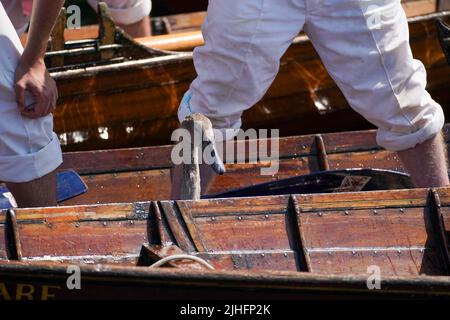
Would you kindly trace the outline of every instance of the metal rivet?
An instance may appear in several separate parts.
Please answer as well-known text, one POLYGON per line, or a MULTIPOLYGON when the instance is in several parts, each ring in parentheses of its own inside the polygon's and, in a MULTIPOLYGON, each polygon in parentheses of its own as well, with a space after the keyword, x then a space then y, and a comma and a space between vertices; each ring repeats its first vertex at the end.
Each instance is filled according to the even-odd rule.
POLYGON ((288 257, 288 254, 286 253, 284 253, 284 257, 288 257))
POLYGON ((354 255, 356 255, 356 251, 353 250, 352 253, 354 255))
POLYGON ((332 255, 333 253, 332 252, 328 252, 328 255, 332 255))
POLYGON ((401 213, 404 213, 405 211, 402 207, 400 210, 401 213))
POLYGON ((263 253, 261 253, 261 257, 265 257, 265 254, 263 253))
POLYGON ((102 226, 107 226, 107 223, 105 222, 101 223, 104 225, 102 226))
POLYGON ((397 253, 400 254, 402 253, 401 250, 398 250, 397 253))
POLYGON ((130 224, 133 225, 134 223, 134 221, 130 221, 130 224))
POLYGON ((377 210, 373 210, 373 214, 376 214, 374 215, 378 214, 378 211, 377 210))
POLYGON ((265 218, 268 219, 269 219, 269 215, 265 215, 265 218))
POLYGON ((424 253, 424 249, 423 248, 419 250, 421 251, 419 252, 424 253))
POLYGON ((80 227, 80 225, 77 221, 77 223, 75 223, 75 227, 78 228, 80 227))
POLYGON ((323 213, 322 212, 318 212, 318 216, 322 217, 323 215, 323 213))
POLYGON ((349 215, 349 211, 347 210, 345 210, 344 213, 345 215, 349 215))
POLYGON ((306 149, 306 145, 302 145, 303 146, 301 147, 304 151, 306 149))
POLYGON ((240 216, 239 215, 238 220, 242 220, 242 217, 240 216))
POLYGON ((213 217, 212 216, 211 221, 215 221, 216 219, 217 218, 213 217))
POLYGON ((379 253, 376 251, 374 251, 374 255, 377 255, 379 253))

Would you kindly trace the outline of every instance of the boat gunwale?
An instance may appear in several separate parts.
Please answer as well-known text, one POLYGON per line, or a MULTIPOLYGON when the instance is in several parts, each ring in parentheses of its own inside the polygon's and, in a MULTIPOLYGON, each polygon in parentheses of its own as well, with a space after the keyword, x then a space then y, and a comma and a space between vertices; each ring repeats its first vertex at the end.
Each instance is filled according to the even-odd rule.
MULTIPOLYGON (((355 274, 343 275, 288 271, 213 271, 207 270, 197 271, 193 270, 164 268, 158 269, 151 269, 147 267, 129 266, 121 266, 110 264, 83 265, 79 264, 80 270, 83 275, 83 281, 92 281, 96 283, 116 284, 131 283, 136 286, 161 285, 167 287, 176 286, 189 288, 194 285, 203 289, 208 288, 224 289, 237 287, 239 291, 250 289, 301 291, 344 292, 355 292, 379 295, 386 294, 414 294, 450 296, 450 276, 430 276, 426 275, 414 276, 391 276, 383 277, 381 290, 368 290, 367 285, 367 277, 355 274)), ((67 268, 74 265, 73 263, 0 261, 0 275, 9 279, 19 278, 36 279, 47 277, 54 281, 58 279, 66 281, 67 277, 67 268)))

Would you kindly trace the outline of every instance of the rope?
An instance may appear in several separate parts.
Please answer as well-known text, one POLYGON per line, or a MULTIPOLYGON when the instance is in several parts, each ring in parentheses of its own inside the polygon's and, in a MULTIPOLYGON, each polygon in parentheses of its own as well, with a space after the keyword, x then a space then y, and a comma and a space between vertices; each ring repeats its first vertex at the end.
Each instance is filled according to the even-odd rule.
POLYGON ((187 259, 188 260, 192 260, 202 265, 211 270, 215 270, 215 268, 206 261, 203 259, 196 256, 184 254, 177 254, 179 255, 174 255, 166 257, 149 266, 149 268, 156 268, 160 267, 169 262, 175 260, 183 260, 187 259))

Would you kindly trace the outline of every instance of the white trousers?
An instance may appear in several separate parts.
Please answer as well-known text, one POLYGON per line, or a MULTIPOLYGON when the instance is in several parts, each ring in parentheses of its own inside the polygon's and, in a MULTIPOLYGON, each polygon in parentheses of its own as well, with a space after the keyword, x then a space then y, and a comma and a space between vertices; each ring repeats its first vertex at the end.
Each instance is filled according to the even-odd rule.
MULTIPOLYGON (((62 162, 62 154, 58 138, 53 131, 53 119, 52 115, 36 119, 31 119, 21 116, 16 102, 14 86, 15 71, 22 53, 23 49, 17 34, 3 7, 0 2, 0 119, 0 181, 21 183, 32 181, 54 171, 62 162)), ((33 99, 30 94, 26 100, 27 104, 31 104, 33 99)))
POLYGON ((399 0, 210 0, 206 19, 202 29, 206 44, 194 50, 194 62, 198 76, 191 85, 181 104, 178 115, 181 122, 190 112, 199 112, 209 117, 217 129, 240 129, 242 113, 261 99, 273 81, 279 69, 279 60, 302 28, 310 39, 330 74, 344 94, 352 108, 378 127, 377 141, 381 146, 393 151, 408 149, 431 138, 443 128, 444 120, 443 110, 426 91, 426 72, 423 64, 413 58, 409 43, 409 33, 407 19, 399 0))
POLYGON ((98 2, 103 2, 107 3, 111 17, 113 18, 116 23, 124 24, 126 25, 135 23, 141 20, 146 16, 150 14, 152 6, 151 0, 88 0, 89 3, 96 11, 98 2))

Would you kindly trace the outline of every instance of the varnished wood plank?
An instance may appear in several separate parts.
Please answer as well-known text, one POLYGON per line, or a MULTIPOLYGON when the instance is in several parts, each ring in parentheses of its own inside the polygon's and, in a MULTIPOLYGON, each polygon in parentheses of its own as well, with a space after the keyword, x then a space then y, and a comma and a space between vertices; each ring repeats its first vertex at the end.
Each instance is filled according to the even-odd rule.
POLYGON ((389 191, 378 191, 358 193, 321 194, 311 195, 300 195, 296 196, 301 208, 302 212, 318 212, 330 208, 343 210, 348 209, 365 209, 388 208, 399 208, 418 207, 425 206, 427 201, 427 194, 428 190, 424 189, 412 189, 410 190, 399 190, 395 192, 389 191))
POLYGON ((429 237, 426 231, 430 218, 426 216, 422 207, 417 208, 407 208, 402 211, 399 209, 376 209, 376 211, 369 209, 350 209, 338 211, 308 212, 300 213, 301 231, 305 233, 305 241, 304 245, 308 248, 313 249, 329 248, 332 251, 337 248, 346 248, 350 251, 354 248, 413 247, 425 248, 429 237))
POLYGON ((198 251, 202 252, 228 250, 258 250, 287 249, 291 247, 286 230, 287 226, 287 197, 275 197, 275 198, 216 200, 211 200, 198 202, 184 201, 177 201, 184 218, 188 220, 187 224, 198 251))
POLYGON ((170 231, 174 238, 177 244, 183 251, 188 252, 192 252, 196 250, 196 246, 195 241, 190 233, 190 230, 187 224, 176 203, 174 202, 163 201, 159 203, 161 210, 162 215, 166 218, 170 231))
POLYGON ((95 206, 81 208, 77 207, 67 207, 40 209, 23 209, 17 211, 17 222, 24 260, 39 261, 69 261, 85 263, 100 262, 135 264, 139 255, 142 244, 148 241, 149 233, 147 222, 149 204, 138 204, 128 205, 121 205, 95 206))
POLYGON ((253 272, 274 270, 274 269, 282 271, 298 271, 296 263, 296 253, 291 250, 276 250, 270 251, 264 250, 262 251, 239 251, 231 253, 215 253, 217 252, 202 253, 197 256, 207 259, 217 270, 249 270, 253 272))
POLYGON ((404 249, 400 254, 395 250, 379 250, 375 253, 376 250, 358 250, 356 253, 351 250, 346 251, 314 252, 310 252, 310 257, 313 262, 313 272, 317 273, 338 274, 364 275, 368 277, 376 270, 380 270, 382 278, 392 276, 405 276, 422 274, 423 275, 442 275, 443 270, 440 266, 441 260, 439 254, 435 251, 405 250, 404 249), (371 269, 375 267, 380 269, 371 269))
MULTIPOLYGON (((339 274, 352 273, 362 274, 367 273, 370 266, 377 266, 383 275, 406 275, 429 274, 443 275, 446 271, 443 265, 439 236, 432 227, 432 219, 429 209, 425 207, 392 209, 381 209, 374 205, 374 209, 349 209, 337 211, 327 210, 320 212, 301 212, 300 217, 299 228, 303 236, 305 251, 308 256, 311 272, 327 272, 339 274)), ((384 202, 382 197, 379 202, 384 202)))

